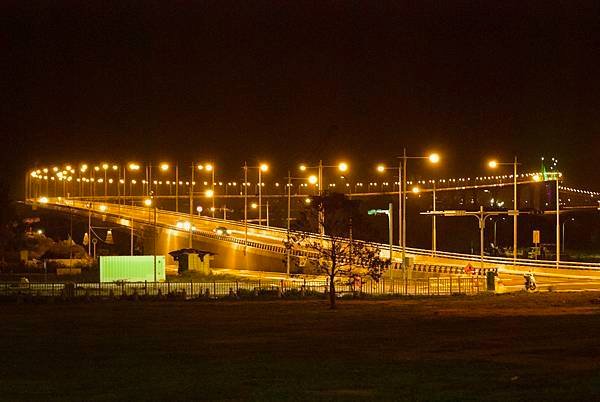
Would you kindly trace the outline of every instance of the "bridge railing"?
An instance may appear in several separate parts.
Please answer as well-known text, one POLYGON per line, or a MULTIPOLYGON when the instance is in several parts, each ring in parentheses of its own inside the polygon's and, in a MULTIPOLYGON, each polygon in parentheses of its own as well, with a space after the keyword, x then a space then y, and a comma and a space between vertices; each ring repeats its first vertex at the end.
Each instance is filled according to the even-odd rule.
MULTIPOLYGON (((515 260, 508 257, 500 257, 484 256, 483 261, 485 265, 502 266, 509 267, 514 265, 523 267, 542 268, 554 268, 580 270, 600 270, 600 263, 568 261, 561 261, 558 265, 555 261, 543 260, 532 260, 519 258, 515 260)), ((86 210, 92 210, 97 213, 122 216, 125 211, 149 212, 149 208, 145 207, 108 203, 114 207, 102 212, 102 205, 108 205, 102 202, 85 200, 75 200, 58 197, 49 199, 48 204, 63 205, 86 210)), ((433 250, 407 247, 405 252, 410 255, 425 256, 458 260, 474 263, 479 263, 480 259, 477 255, 443 251, 431 252, 433 250)), ((282 241, 287 237, 287 230, 283 228, 269 227, 247 223, 248 231, 253 234, 276 235, 280 236, 282 241)), ((245 230, 246 225, 242 222, 202 216, 194 216, 192 222, 210 222, 228 227, 237 230, 245 230)), ((166 210, 159 210, 160 216, 169 216, 181 220, 189 220, 189 214, 180 213, 166 210)), ((364 242, 388 251, 390 245, 371 242, 364 242)), ((285 253, 285 248, 271 245, 268 247, 276 252, 285 253)), ((401 246, 393 246, 392 251, 398 257, 402 251, 401 246)), ((218 238, 224 241, 239 242, 239 239, 222 236, 218 238)), ((315 240, 320 239, 318 234, 307 234, 308 238, 315 240)), ((149 216, 144 222, 152 223, 149 216)), ((208 232, 198 234, 210 235, 208 232)), ((29 202, 36 203, 35 199, 29 202)), ((171 228, 177 230, 176 226, 171 228)))

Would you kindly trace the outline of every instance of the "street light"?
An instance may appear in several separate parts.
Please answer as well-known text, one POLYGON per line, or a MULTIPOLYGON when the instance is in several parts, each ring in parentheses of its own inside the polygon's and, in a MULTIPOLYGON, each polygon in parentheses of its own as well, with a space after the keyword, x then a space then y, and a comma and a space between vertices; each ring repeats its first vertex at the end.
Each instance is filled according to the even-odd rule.
MULTIPOLYGON (((266 226, 269 227, 269 204, 267 200, 266 205, 266 226)), ((252 203, 251 206, 252 209, 257 209, 262 208, 256 203, 252 203)))
POLYGON ((107 172, 109 168, 109 166, 107 163, 103 163, 102 166, 103 171, 104 169, 104 198, 107 199, 108 199, 108 195, 107 193, 108 189, 107 172))
POLYGON ((144 205, 148 207, 148 208, 153 207, 154 212, 153 217, 154 226, 153 241, 153 260, 154 280, 155 285, 157 281, 156 262, 156 248, 157 226, 157 206, 153 198, 155 197, 151 193, 151 197, 144 200, 144 205))
MULTIPOLYGON (((244 189, 244 220, 245 236, 244 255, 246 252, 248 236, 248 226, 247 224, 248 218, 248 169, 257 169, 259 182, 258 181, 259 193, 259 206, 261 206, 262 200, 262 172, 268 171, 269 167, 267 163, 261 163, 257 166, 249 166, 245 160, 243 168, 244 174, 244 181, 243 185, 244 189)), ((259 208, 259 226, 261 223, 261 208, 259 208)))
MULTIPOLYGON (((313 169, 316 168, 318 169, 318 176, 315 183, 318 187, 318 195, 321 196, 323 192, 324 183, 323 182, 323 168, 333 168, 337 169, 341 172, 347 172, 349 169, 349 165, 345 162, 341 162, 336 165, 323 165, 322 160, 319 160, 319 164, 316 166, 306 166, 304 163, 299 166, 299 171, 305 171, 309 168, 313 169)), ((324 219, 323 211, 319 211, 319 230, 321 237, 324 235, 324 227, 322 223, 324 223, 324 219)), ((310 180, 309 177, 309 182, 313 184, 310 180)))
POLYGON ((565 235, 565 224, 566 226, 567 222, 571 222, 575 221, 575 218, 571 218, 562 222, 562 252, 565 253, 566 236, 565 235))
MULTIPOLYGON (((176 212, 179 212, 179 181, 178 164, 175 164, 175 190, 176 212)), ((161 172, 165 172, 169 171, 171 167, 169 163, 165 162, 163 162, 159 165, 161 172)), ((169 195, 171 195, 171 188, 169 185, 169 195)))
POLYGON ((390 262, 391 264, 393 253, 393 204, 390 202, 387 210, 377 209, 369 210, 367 215, 387 215, 388 219, 388 225, 389 255, 390 262))
POLYGON ((490 160, 488 163, 488 167, 494 169, 502 165, 513 165, 513 211, 510 213, 513 217, 513 268, 516 264, 518 243, 517 239, 518 231, 518 225, 517 221, 518 213, 517 186, 517 168, 518 164, 516 155, 513 162, 499 162, 496 160, 490 160))
MULTIPOLYGON (((316 176, 312 175, 307 178, 301 177, 292 177, 290 171, 288 171, 287 184, 287 241, 290 242, 291 224, 291 194, 292 180, 308 180, 312 184, 316 184, 318 179, 316 176)), ((290 271, 291 251, 289 246, 289 244, 286 251, 286 272, 289 277, 290 271)), ((301 165, 300 170, 305 172, 306 168, 305 165, 301 165), (304 169, 301 167, 304 166, 304 169)), ((304 200, 306 204, 310 204, 310 199, 308 197, 304 200)))
POLYGON ((430 163, 435 164, 439 163, 441 158, 438 153, 432 153, 426 156, 407 156, 406 151, 404 147, 402 156, 398 157, 402 162, 402 167, 398 166, 399 178, 399 187, 401 182, 402 188, 399 192, 403 193, 399 198, 399 215, 401 216, 400 229, 400 233, 402 258, 401 263, 403 268, 405 285, 405 291, 407 291, 407 270, 405 264, 406 242, 406 204, 402 209, 402 201, 406 200, 407 172, 407 159, 427 159, 430 163))
MULTIPOLYGON (((211 190, 213 195, 215 194, 215 166, 211 163, 207 163, 203 164, 198 164, 197 166, 198 170, 203 171, 209 172, 211 175, 211 190)), ((215 205, 215 201, 214 197, 215 196, 210 196, 213 197, 211 210, 212 212, 212 216, 214 219, 215 205)))

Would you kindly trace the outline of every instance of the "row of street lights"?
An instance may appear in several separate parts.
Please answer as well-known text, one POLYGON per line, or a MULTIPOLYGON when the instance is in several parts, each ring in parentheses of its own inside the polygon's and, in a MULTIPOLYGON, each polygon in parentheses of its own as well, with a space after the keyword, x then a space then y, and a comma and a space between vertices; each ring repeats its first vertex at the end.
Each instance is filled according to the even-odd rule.
MULTIPOLYGON (((405 203, 407 192, 407 159, 425 159, 434 165, 440 162, 440 156, 435 153, 425 156, 408 156, 405 149, 396 168, 378 164, 376 170, 381 173, 387 170, 398 170, 398 195, 399 211, 398 215, 399 229, 399 244, 402 249, 402 262, 405 262, 406 236, 406 208, 405 203)), ((327 165, 320 161, 317 165, 312 166, 300 165, 300 171, 305 171, 309 169, 318 169, 318 176, 312 175, 302 178, 292 178, 288 171, 288 198, 291 197, 291 179, 305 180, 316 187, 320 196, 323 191, 323 169, 334 168, 343 173, 348 172, 348 164, 344 162, 334 165, 327 165)), ((260 226, 263 222, 262 213, 263 208, 262 201, 262 174, 269 170, 269 166, 264 163, 254 166, 249 166, 246 162, 243 167, 245 180, 244 185, 244 221, 248 222, 248 169, 256 169, 258 173, 258 222, 260 226)), ((205 196, 212 199, 212 206, 211 210, 213 218, 215 213, 215 166, 211 163, 196 163, 191 166, 192 179, 190 183, 190 216, 193 217, 193 197, 194 171, 204 171, 210 173, 212 178, 210 190, 205 191, 205 196)), ((517 188, 517 158, 512 162, 506 162, 490 161, 487 165, 491 168, 496 168, 502 165, 513 165, 514 170, 513 175, 514 182, 513 209, 510 213, 513 217, 513 259, 516 260, 517 254, 517 221, 518 211, 517 188)), ((93 168, 94 172, 104 171, 104 195, 108 197, 108 170, 120 171, 119 166, 105 163, 93 168)), ((146 167, 146 194, 157 193, 151 190, 153 165, 149 164, 146 167)), ((141 169, 140 164, 133 162, 127 165, 127 170, 132 174, 141 169)), ((435 219, 434 215, 433 222, 432 251, 436 251, 435 219)), ((162 163, 156 166, 164 173, 171 169, 171 165, 167 163, 162 163)), ((175 210, 179 212, 179 189, 177 184, 175 192, 176 205, 175 210)), ((175 173, 175 182, 180 184, 178 164, 174 165, 175 173)), ((87 164, 81 164, 80 173, 84 173, 89 169, 87 164)), ((59 172, 66 174, 76 172, 72 167, 68 166, 65 172, 59 172)), ((125 183, 126 169, 123 169, 123 179, 119 179, 119 183, 125 183)), ((434 183, 433 205, 435 210, 435 181, 434 183)), ((418 193, 418 186, 411 190, 418 193)), ((129 193, 132 194, 131 179, 129 193)), ((58 167, 52 170, 58 171, 58 167)))

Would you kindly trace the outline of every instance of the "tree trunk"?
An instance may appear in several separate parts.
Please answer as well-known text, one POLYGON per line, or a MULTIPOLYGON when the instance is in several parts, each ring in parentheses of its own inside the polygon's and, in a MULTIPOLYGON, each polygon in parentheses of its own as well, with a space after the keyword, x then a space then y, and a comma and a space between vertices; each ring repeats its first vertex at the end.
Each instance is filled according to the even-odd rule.
POLYGON ((336 296, 335 285, 334 280, 335 276, 330 276, 330 286, 329 293, 330 305, 330 309, 335 309, 336 307, 336 296))

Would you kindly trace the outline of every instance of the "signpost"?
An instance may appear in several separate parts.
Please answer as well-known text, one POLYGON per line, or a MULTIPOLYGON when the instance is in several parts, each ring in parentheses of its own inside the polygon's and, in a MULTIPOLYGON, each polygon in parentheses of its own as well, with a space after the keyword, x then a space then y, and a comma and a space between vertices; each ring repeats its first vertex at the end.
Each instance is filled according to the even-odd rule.
MULTIPOLYGON (((373 209, 368 211, 368 215, 374 216, 377 215, 387 215, 388 219, 388 223, 389 249, 389 258, 391 264, 393 257, 393 214, 392 210, 393 204, 389 203, 387 210, 381 209, 373 209)), ((390 274, 393 272, 390 270, 390 274)))
POLYGON ((518 215, 519 211, 510 210, 508 211, 485 211, 481 205, 479 211, 453 210, 436 211, 422 212, 421 215, 444 216, 454 217, 471 216, 475 217, 478 221, 480 233, 480 267, 484 269, 484 232, 486 219, 491 216, 504 215, 518 215))

